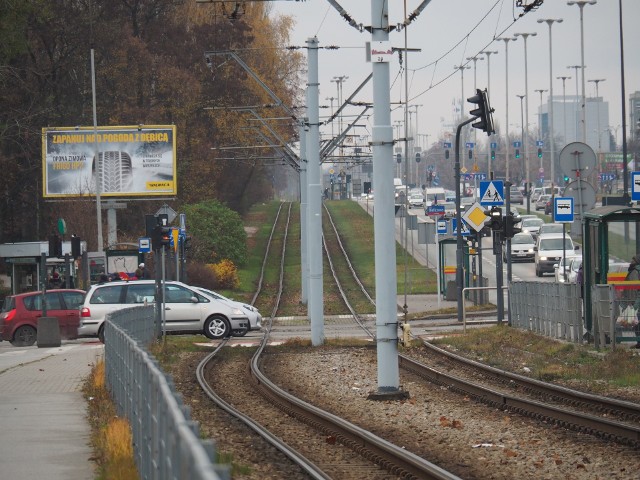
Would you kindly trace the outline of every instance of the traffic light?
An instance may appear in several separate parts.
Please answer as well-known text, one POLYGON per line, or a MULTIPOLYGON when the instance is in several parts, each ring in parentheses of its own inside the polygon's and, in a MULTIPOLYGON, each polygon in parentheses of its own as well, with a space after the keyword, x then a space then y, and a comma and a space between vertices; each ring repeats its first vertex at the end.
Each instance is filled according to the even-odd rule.
POLYGON ((522 231, 520 226, 519 226, 521 219, 519 216, 516 216, 510 213, 504 217, 504 234, 505 238, 512 238, 516 233, 520 233, 522 231))
POLYGON ((160 226, 160 242, 161 246, 166 247, 170 246, 172 239, 172 228, 168 226, 160 226))
POLYGON ((477 118, 478 122, 472 123, 472 127, 480 129, 490 135, 495 132, 493 123, 492 114, 494 110, 490 107, 488 95, 486 89, 484 91, 476 88, 476 95, 467 99, 468 103, 469 102, 478 106, 469 112, 471 115, 477 118))
POLYGON ((449 157, 449 151, 447 148, 445 151, 445 159, 447 159, 448 161, 449 157))
POLYGON ((494 206, 489 210, 484 212, 489 218, 486 220, 484 225, 495 231, 502 230, 503 226, 502 216, 502 212, 501 208, 494 206))
POLYGON ((538 158, 542 158, 543 157, 542 148, 538 148, 537 152, 538 158))
POLYGON ((496 156, 495 150, 491 150, 491 160, 495 160, 496 156))
POLYGON ((49 257, 62 257, 62 241, 59 235, 49 235, 49 257))
POLYGON ((397 153, 396 156, 396 160, 399 165, 402 161, 402 157, 401 153, 397 153))
POLYGON ((417 152, 415 155, 415 159, 416 163, 420 163, 421 161, 421 156, 420 152, 417 152))
POLYGON ((566 185, 568 184, 570 179, 568 175, 564 175, 564 184, 566 185))
POLYGON ((469 149, 468 153, 468 157, 471 161, 473 158, 473 150, 469 149))
POLYGON ((515 149, 515 158, 518 159, 520 158, 520 151, 519 149, 515 149))

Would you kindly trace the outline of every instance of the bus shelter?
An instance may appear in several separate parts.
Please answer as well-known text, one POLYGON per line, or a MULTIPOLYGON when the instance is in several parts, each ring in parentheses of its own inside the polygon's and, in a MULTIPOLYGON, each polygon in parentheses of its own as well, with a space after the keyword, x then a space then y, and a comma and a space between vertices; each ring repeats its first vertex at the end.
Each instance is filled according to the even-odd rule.
MULTIPOLYGON (((613 325, 626 304, 632 304, 640 294, 640 282, 625 281, 626 273, 632 258, 640 252, 640 208, 615 205, 607 205, 590 210, 583 215, 583 288, 585 328, 591 335, 594 330, 594 321, 603 302, 600 297, 594 298, 594 286, 610 285, 606 289, 611 292, 608 313, 613 325)), ((609 335, 614 334, 610 330, 609 335)))

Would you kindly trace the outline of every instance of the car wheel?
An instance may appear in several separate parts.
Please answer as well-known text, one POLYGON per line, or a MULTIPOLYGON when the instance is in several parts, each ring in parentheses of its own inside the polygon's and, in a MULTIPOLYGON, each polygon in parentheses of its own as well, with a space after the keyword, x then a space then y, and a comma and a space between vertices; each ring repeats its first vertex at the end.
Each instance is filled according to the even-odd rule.
POLYGON ((542 275, 541 270, 537 267, 539 266, 536 266, 536 270, 535 272, 537 277, 542 277, 542 275))
POLYGON ((104 333, 104 322, 99 328, 98 334, 98 338, 100 342, 104 343, 105 342, 104 333))
POLYGON ((204 326, 204 333, 208 338, 213 339, 218 339, 223 338, 229 336, 231 329, 228 321, 223 317, 218 315, 214 315, 206 320, 204 326))
POLYGON ((36 341, 37 335, 36 329, 31 326, 27 325, 23 325, 15 331, 13 339, 10 343, 14 346, 22 347, 26 346, 30 346, 34 345, 36 341))

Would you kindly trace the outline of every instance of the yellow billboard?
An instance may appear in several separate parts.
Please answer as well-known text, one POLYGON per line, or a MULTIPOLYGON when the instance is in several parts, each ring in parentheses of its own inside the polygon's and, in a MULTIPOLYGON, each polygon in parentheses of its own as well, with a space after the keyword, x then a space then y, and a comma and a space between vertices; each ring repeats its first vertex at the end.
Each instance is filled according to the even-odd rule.
POLYGON ((100 196, 111 197, 144 196, 172 196, 177 194, 175 126, 144 126, 97 127, 67 127, 42 129, 43 193, 44 198, 58 198, 89 195, 95 196, 99 188, 100 196))

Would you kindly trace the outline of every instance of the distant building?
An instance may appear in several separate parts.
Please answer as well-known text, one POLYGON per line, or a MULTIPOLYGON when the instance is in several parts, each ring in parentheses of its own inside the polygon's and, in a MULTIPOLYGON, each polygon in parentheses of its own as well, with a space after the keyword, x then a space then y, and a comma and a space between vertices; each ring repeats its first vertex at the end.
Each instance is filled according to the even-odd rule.
MULTIPOLYGON (((577 141, 582 141, 581 113, 581 96, 570 95, 558 96, 554 95, 552 105, 553 111, 554 137, 560 150, 566 144, 577 141)), ((611 148, 610 142, 609 115, 609 104, 600 97, 586 98, 585 112, 586 126, 586 143, 596 152, 609 152, 611 148)), ((546 103, 541 105, 538 109, 538 115, 542 138, 545 142, 545 149, 548 149, 549 127, 549 97, 546 103)), ((640 92, 637 92, 638 98, 638 104, 640 107, 640 92)), ((636 112, 640 117, 640 109, 636 112)))

